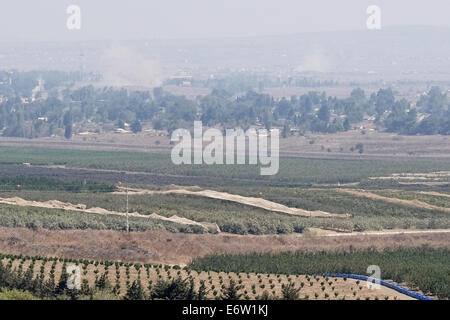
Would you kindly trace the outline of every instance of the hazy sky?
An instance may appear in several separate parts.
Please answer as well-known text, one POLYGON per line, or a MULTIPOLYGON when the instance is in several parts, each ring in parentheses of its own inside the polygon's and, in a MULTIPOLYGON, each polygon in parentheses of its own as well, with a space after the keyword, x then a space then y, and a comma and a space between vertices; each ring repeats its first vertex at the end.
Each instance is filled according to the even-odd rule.
POLYGON ((221 0, 72 0, 0 0, 0 41, 21 40, 69 40, 92 39, 112 39, 117 40, 143 38, 188 38, 286 34, 290 34, 302 32, 340 30, 352 30, 365 28, 367 19, 366 8, 373 4, 380 6, 382 11, 382 26, 403 25, 417 25, 450 26, 450 0, 444 0, 221 0), (81 31, 68 31, 66 27, 67 14, 65 9, 71 4, 77 4, 81 9, 81 31))

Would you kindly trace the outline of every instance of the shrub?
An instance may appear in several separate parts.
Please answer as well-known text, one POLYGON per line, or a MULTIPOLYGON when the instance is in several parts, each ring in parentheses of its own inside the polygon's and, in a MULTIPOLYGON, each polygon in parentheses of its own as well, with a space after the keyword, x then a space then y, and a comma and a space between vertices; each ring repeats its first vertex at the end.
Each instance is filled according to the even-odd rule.
POLYGON ((283 300, 298 300, 299 298, 299 296, 300 288, 295 288, 295 287, 294 283, 290 283, 287 285, 282 285, 282 289, 281 291, 283 300))

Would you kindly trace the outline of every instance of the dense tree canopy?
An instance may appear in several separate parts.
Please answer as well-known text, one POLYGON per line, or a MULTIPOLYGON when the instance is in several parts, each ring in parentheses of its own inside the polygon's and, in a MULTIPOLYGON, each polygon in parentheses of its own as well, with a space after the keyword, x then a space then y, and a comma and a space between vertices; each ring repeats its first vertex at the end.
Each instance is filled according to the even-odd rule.
POLYGON ((382 88, 368 97, 362 88, 355 88, 347 98, 328 97, 325 92, 311 91, 300 96, 277 99, 267 94, 254 92, 252 88, 241 85, 245 79, 236 79, 238 88, 230 89, 228 85, 220 88, 220 80, 211 80, 212 93, 193 100, 167 93, 161 88, 156 88, 152 91, 129 91, 123 88, 85 86, 75 89, 68 89, 72 76, 56 73, 45 74, 52 90, 47 90, 47 97, 31 94, 38 83, 35 73, 19 73, 7 81, 0 83, 0 128, 4 136, 26 137, 30 138, 42 136, 64 135, 69 139, 73 133, 77 133, 78 124, 94 123, 101 128, 108 124, 122 128, 127 124, 133 132, 140 132, 144 123, 151 124, 155 129, 166 130, 170 133, 177 128, 192 126, 194 120, 200 120, 207 126, 220 126, 224 128, 240 126, 245 129, 252 125, 258 125, 269 129, 275 126, 282 128, 284 138, 296 131, 303 133, 308 131, 330 133, 350 130, 353 124, 361 122, 366 117, 373 117, 379 129, 402 134, 442 134, 446 135, 450 133, 450 109, 447 94, 438 87, 432 87, 426 94, 422 95, 416 104, 404 99, 396 99, 396 93, 390 88, 382 88), (244 89, 248 90, 242 94, 234 94, 244 89), (57 82, 63 86, 56 87, 57 82))

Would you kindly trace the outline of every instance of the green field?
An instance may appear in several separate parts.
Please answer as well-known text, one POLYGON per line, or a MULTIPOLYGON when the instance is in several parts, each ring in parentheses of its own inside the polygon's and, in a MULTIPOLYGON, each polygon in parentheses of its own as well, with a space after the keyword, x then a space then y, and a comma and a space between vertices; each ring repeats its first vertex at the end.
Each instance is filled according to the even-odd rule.
POLYGON ((52 179, 40 176, 35 177, 23 176, 18 176, 16 177, 0 177, 0 192, 10 191, 29 190, 54 191, 81 192, 112 192, 116 190, 115 186, 97 182, 87 181, 80 181, 52 179))
MULTIPOLYGON (((131 195, 129 204, 130 211, 145 214, 155 213, 168 217, 175 215, 196 221, 216 223, 222 231, 239 234, 282 234, 303 231, 308 228, 315 227, 341 231, 356 231, 390 229, 421 229, 450 228, 449 213, 442 210, 419 208, 346 194, 325 185, 319 189, 310 186, 321 183, 368 182, 367 178, 373 176, 384 176, 397 172, 430 172, 450 169, 450 163, 438 160, 322 160, 298 158, 280 158, 280 173, 271 177, 260 177, 258 167, 245 165, 237 166, 177 166, 172 164, 168 155, 144 153, 67 150, 24 147, 0 147, 0 197, 19 197, 29 200, 42 201, 55 200, 125 212, 125 196, 108 193, 115 190, 115 185, 124 178, 131 180, 127 185, 136 185, 148 188, 167 188, 170 184, 195 185, 245 196, 259 197, 289 206, 307 210, 319 210, 332 213, 351 214, 351 218, 322 218, 293 216, 226 201, 185 195, 131 195), (117 170, 112 172, 57 168, 40 168, 32 165, 62 165, 72 168, 83 168, 117 170), (136 173, 124 175, 125 169, 136 173), (20 165, 31 162, 32 166, 20 165)), ((376 191, 383 195, 409 198, 414 197, 443 208, 448 208, 448 199, 405 191, 395 193, 379 189, 381 183, 371 182, 376 191)), ((35 216, 21 217, 34 223, 35 216)), ((3 224, 11 224, 7 218, 3 224)), ((52 214, 49 208, 46 214, 52 214)), ((48 224, 36 223, 43 226, 48 224)))
POLYGON ((369 177, 384 176, 394 173, 414 173, 450 170, 450 162, 442 160, 407 159, 375 160, 333 160, 281 157, 279 173, 273 176, 261 176, 259 166, 252 165, 173 165, 169 154, 129 152, 117 152, 74 150, 52 149, 25 147, 0 147, 0 164, 15 164, 30 163, 36 165, 65 165, 72 167, 102 169, 109 169, 121 171, 128 171, 143 172, 173 176, 179 176, 181 184, 187 184, 187 180, 199 177, 208 177, 207 181, 202 181, 203 184, 212 186, 235 185, 258 185, 262 183, 266 185, 295 186, 306 186, 319 183, 338 183, 358 182, 369 177))
MULTIPOLYGON (((141 214, 148 214, 155 213, 168 217, 175 215, 199 222, 208 222, 217 223, 221 231, 239 234, 282 234, 296 232, 303 232, 306 228, 315 227, 336 230, 356 231, 390 229, 411 229, 446 228, 450 227, 449 214, 440 211, 414 208, 392 204, 376 200, 370 200, 330 190, 290 189, 284 190, 286 195, 294 199, 295 203, 285 198, 277 198, 274 190, 282 191, 284 189, 270 189, 272 193, 269 199, 307 210, 329 210, 335 213, 344 213, 351 212, 354 216, 350 218, 328 217, 304 217, 269 211, 228 201, 187 195, 172 194, 142 195, 129 195, 129 206, 130 212, 137 212, 141 214)), ((125 195, 121 195, 105 193, 89 193, 28 191, 24 190, 19 192, 0 192, 1 198, 19 197, 27 200, 40 201, 57 200, 74 204, 85 204, 87 208, 98 207, 116 211, 125 212, 126 208, 125 195)))
MULTIPOLYGON (((397 204, 390 203, 380 200, 370 199, 349 194, 332 189, 300 188, 288 188, 268 187, 262 188, 242 188, 224 189, 224 190, 246 196, 259 197, 289 206, 309 210, 320 210, 335 213, 349 213, 355 216, 361 216, 370 217, 374 216, 381 217, 415 217, 419 218, 434 217, 446 217, 450 215, 444 211, 424 209, 397 204)), ((391 196, 392 193, 386 192, 380 192, 391 196)), ((394 196, 398 193, 394 193, 394 196)))
POLYGON ((450 208, 450 197, 425 194, 420 193, 416 192, 406 191, 394 191, 396 192, 388 191, 375 191, 374 193, 387 197, 409 200, 416 200, 435 206, 445 208, 450 208))

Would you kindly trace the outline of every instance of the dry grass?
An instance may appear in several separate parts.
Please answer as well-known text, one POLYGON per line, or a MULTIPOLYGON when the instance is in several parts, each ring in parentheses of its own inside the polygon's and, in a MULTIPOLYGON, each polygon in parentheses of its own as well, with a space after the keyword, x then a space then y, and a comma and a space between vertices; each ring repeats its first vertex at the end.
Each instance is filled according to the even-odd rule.
MULTIPOLYGON (((450 137, 438 135, 416 136, 401 136, 391 133, 372 131, 373 123, 365 122, 359 125, 365 129, 358 129, 333 134, 317 133, 309 133, 304 136, 294 135, 280 141, 280 155, 293 155, 328 157, 333 156, 344 157, 363 158, 367 156, 376 157, 437 157, 448 158, 450 154, 450 137), (362 155, 350 149, 357 143, 364 143, 364 154, 362 155)), ((145 132, 134 134, 117 134, 110 132, 105 132, 100 134, 92 134, 88 136, 74 135, 71 140, 67 140, 63 137, 50 137, 33 139, 0 137, 0 143, 4 146, 37 146, 42 147, 113 151, 162 152, 166 153, 171 151, 170 139, 167 135, 159 136, 145 132)))
POLYGON ((193 258, 210 254, 293 251, 297 250, 314 251, 328 250, 326 251, 357 249, 373 247, 378 249, 402 247, 418 247, 424 245, 432 247, 450 247, 450 233, 428 233, 385 235, 360 235, 332 237, 328 236, 303 236, 294 234, 286 235, 263 235, 259 236, 249 235, 244 236, 225 234, 214 235, 210 234, 191 234, 171 233, 164 231, 157 231, 135 232, 128 234, 123 232, 104 230, 74 230, 66 231, 0 227, 0 252, 36 256, 55 256, 80 259, 101 260, 117 260, 146 263, 185 264, 189 263, 193 258))

